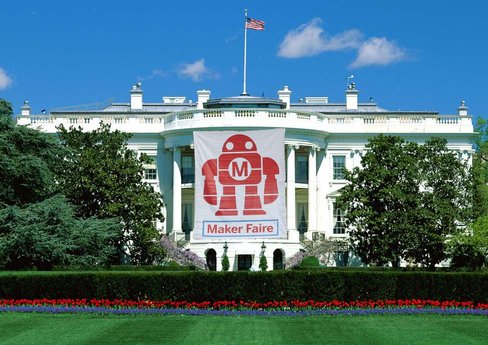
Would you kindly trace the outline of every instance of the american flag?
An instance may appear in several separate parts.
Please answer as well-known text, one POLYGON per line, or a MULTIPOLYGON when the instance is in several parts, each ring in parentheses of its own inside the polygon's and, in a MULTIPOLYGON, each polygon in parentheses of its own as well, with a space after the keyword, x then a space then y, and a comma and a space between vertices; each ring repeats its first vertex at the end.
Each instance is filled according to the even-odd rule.
POLYGON ((250 29, 255 30, 264 31, 264 21, 254 19, 250 18, 246 18, 246 29, 250 29))

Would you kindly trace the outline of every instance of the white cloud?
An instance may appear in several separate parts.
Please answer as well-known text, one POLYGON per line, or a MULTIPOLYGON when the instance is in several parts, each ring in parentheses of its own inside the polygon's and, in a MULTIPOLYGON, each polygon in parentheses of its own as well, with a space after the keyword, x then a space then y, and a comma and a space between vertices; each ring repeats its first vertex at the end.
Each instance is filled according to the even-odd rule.
POLYGON ((159 69, 154 69, 156 70, 153 70, 151 75, 150 78, 157 77, 155 76, 162 77, 166 77, 167 75, 164 71, 159 69))
POLYGON ((182 64, 179 69, 178 73, 181 77, 185 78, 189 78, 195 81, 200 81, 204 79, 204 77, 211 78, 218 78, 219 76, 218 74, 208 69, 205 65, 204 59, 201 59, 194 62, 195 63, 182 64))
POLYGON ((357 57, 350 65, 351 68, 358 68, 371 65, 386 65, 406 59, 407 55, 406 50, 398 46, 395 42, 389 41, 384 37, 379 38, 377 37, 372 37, 363 43, 359 48, 357 57))
POLYGON ((13 81, 4 69, 0 68, 0 90, 6 89, 12 85, 13 81))
POLYGON ((358 48, 361 44, 362 38, 362 34, 357 30, 349 30, 333 36, 328 36, 321 27, 322 20, 319 18, 314 18, 309 22, 300 26, 296 29, 291 31, 286 35, 279 48, 278 56, 289 58, 297 58, 307 56, 314 56, 326 51, 335 51, 358 48))
POLYGON ((167 73, 162 70, 158 69, 154 69, 149 76, 138 76, 137 79, 138 80, 140 81, 152 79, 156 77, 160 77, 162 78, 167 76, 167 73))

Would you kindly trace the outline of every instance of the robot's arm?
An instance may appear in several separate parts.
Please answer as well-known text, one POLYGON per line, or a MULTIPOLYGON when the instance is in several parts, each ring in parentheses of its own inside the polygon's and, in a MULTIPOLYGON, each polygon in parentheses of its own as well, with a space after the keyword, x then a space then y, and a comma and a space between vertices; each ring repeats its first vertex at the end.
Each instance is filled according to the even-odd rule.
POLYGON ((276 177, 277 174, 279 174, 279 167, 277 163, 272 159, 264 156, 263 161, 263 175, 266 177, 264 189, 264 204, 268 204, 273 202, 277 199, 278 195, 278 187, 276 177))
POLYGON ((212 205, 217 205, 217 191, 215 182, 215 178, 217 174, 217 159, 212 159, 205 162, 202 168, 202 173, 205 179, 204 186, 203 194, 204 200, 208 203, 212 205))

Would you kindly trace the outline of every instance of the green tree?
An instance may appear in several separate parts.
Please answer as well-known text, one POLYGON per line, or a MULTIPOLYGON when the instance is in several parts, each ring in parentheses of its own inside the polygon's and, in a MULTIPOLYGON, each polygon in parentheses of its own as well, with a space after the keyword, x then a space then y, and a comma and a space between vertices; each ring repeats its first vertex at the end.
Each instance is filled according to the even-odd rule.
POLYGON ((421 201, 416 211, 415 224, 417 230, 410 232, 406 244, 406 256, 416 262, 428 267, 433 268, 440 262, 447 258, 447 239, 463 231, 464 226, 472 219, 472 184, 471 173, 467 165, 458 157, 457 153, 447 149, 447 140, 443 138, 432 138, 423 145, 419 145, 417 149, 419 154, 418 170, 420 174, 420 188, 417 192, 421 201))
POLYGON ((143 181, 143 165, 150 162, 146 155, 137 156, 135 152, 127 148, 127 141, 132 135, 118 131, 111 131, 109 125, 101 123, 100 127, 96 130, 91 132, 83 132, 81 128, 72 128, 68 130, 62 126, 58 127, 60 140, 72 152, 67 160, 66 169, 60 181, 63 192, 72 203, 78 206, 78 215, 85 218, 94 216, 102 219, 118 217, 122 220, 123 232, 123 238, 119 246, 119 256, 122 257, 124 248, 129 250, 132 263, 139 264, 151 264, 161 252, 161 247, 159 243, 160 235, 154 224, 157 219, 164 220, 161 212, 162 204, 161 195, 153 190, 151 186, 143 181))
POLYGON ((468 166, 458 158, 455 153, 447 149, 445 139, 432 138, 423 145, 407 142, 399 137, 381 135, 371 139, 367 145, 367 151, 362 160, 362 166, 346 173, 346 178, 350 183, 343 188, 337 203, 346 211, 346 223, 349 229, 351 245, 365 264, 381 265, 390 264, 397 268, 402 259, 415 262, 432 268, 448 256, 445 247, 447 238, 462 230, 458 227, 469 220, 471 199, 471 189, 468 166))
POLYGON ((114 249, 113 243, 120 232, 120 224, 119 220, 76 219, 74 215, 74 209, 60 194, 40 202, 31 204, 25 207, 11 206, 0 209, 0 264, 16 269, 37 267, 39 269, 49 269, 56 265, 69 265, 90 266, 107 265, 109 257, 113 255, 114 249))
POLYGON ((476 125, 475 129, 478 135, 475 139, 475 154, 473 158, 473 170, 474 192, 473 210, 475 218, 481 217, 488 214, 488 123, 485 119, 479 118, 476 125))
POLYGON ((451 266, 457 268, 463 268, 478 269, 487 264, 488 254, 488 215, 483 215, 467 227, 467 231, 462 232, 454 236, 450 242, 449 240, 449 248, 452 257, 451 266))
POLYGON ((346 211, 346 225, 350 229, 349 234, 351 243, 355 251, 365 264, 384 265, 389 263, 395 267, 399 266, 401 258, 404 257, 404 235, 416 231, 413 221, 419 201, 415 193, 418 189, 419 181, 418 171, 416 167, 416 144, 405 142, 401 137, 385 136, 381 135, 370 140, 366 147, 367 151, 362 160, 362 168, 356 167, 351 172, 345 171, 345 177, 350 183, 341 189, 341 196, 337 199, 338 206, 346 211))
POLYGON ((0 205, 20 205, 42 201, 58 192, 58 186, 55 180, 55 176, 62 168, 66 151, 53 137, 33 129, 22 126, 17 126, 12 119, 12 108, 8 102, 0 99, 0 205))
POLYGON ((13 110, 11 104, 7 101, 4 99, 0 99, 0 122, 5 122, 12 121, 13 114, 13 110))

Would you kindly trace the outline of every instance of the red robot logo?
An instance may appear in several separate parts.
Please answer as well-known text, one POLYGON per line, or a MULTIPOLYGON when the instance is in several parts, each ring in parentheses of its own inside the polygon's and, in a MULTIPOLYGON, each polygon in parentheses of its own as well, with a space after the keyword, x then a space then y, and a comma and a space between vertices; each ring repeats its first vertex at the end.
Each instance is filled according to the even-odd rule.
POLYGON ((262 207, 261 197, 265 205, 272 203, 278 198, 278 187, 276 177, 279 172, 279 167, 274 159, 267 157, 262 157, 257 151, 256 144, 249 136, 238 134, 230 137, 226 140, 222 148, 222 154, 216 159, 210 159, 205 162, 202 168, 202 173, 205 179, 203 194, 204 200, 211 205, 218 205, 218 199, 216 176, 223 189, 218 209, 214 215, 219 216, 234 216, 238 215, 236 192, 236 186, 244 186, 244 203, 242 215, 266 215, 262 207), (264 195, 260 195, 258 186, 262 181, 264 177, 264 195))

